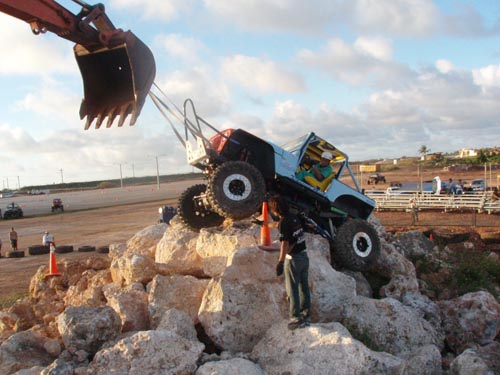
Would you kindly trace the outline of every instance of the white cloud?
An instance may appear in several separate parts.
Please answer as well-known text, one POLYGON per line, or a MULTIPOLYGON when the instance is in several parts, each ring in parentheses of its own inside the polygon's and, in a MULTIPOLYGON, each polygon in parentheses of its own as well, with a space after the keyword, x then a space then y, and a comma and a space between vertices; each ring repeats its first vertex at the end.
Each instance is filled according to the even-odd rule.
POLYGON ((283 67, 272 61, 248 56, 236 55, 225 59, 222 63, 222 74, 228 79, 236 82, 250 91, 256 90, 260 92, 282 92, 291 93, 304 91, 305 85, 302 78, 299 74, 288 71, 283 67))
POLYGON ((340 38, 333 38, 329 39, 319 52, 306 49, 299 51, 298 56, 299 61, 307 65, 321 70, 334 78, 348 83, 352 85, 371 84, 380 87, 389 87, 393 85, 399 85, 400 83, 412 78, 413 74, 406 66, 389 60, 392 53, 389 42, 382 39, 373 39, 360 37, 353 46, 348 44, 340 38))
POLYGON ((354 17, 353 21, 361 31, 383 33, 387 34, 412 36, 427 35, 437 30, 435 26, 439 24, 440 13, 432 0, 358 0, 354 2, 354 17))
POLYGON ((32 32, 28 23, 0 13, 0 34, 2 37, 2 43, 0 43, 0 74, 21 75, 19 74, 42 75, 56 73, 75 74, 78 69, 73 57, 72 42, 57 37, 49 32, 35 36, 32 32))
POLYGON ((438 71, 442 73, 446 73, 451 72, 454 68, 454 67, 453 63, 449 61, 444 59, 439 59, 441 60, 436 61, 436 67, 438 70, 438 71))
POLYGON ((489 66, 472 71, 474 82, 478 85, 486 87, 500 87, 500 65, 489 65, 489 66))
POLYGON ((205 52, 206 48, 204 46, 202 42, 196 39, 184 36, 180 34, 170 34, 168 35, 160 35, 155 38, 155 43, 160 45, 166 52, 174 58, 182 60, 189 62, 195 62, 199 60, 198 54, 205 52))
POLYGON ((126 9, 133 9, 144 19, 157 19, 165 21, 169 21, 178 17, 180 13, 189 9, 194 1, 188 0, 110 0, 111 7, 121 10, 126 9))
POLYGON ((358 37, 354 44, 354 49, 360 53, 366 55, 371 56, 376 59, 383 61, 388 61, 392 60, 392 48, 391 43, 388 39, 384 38, 368 37, 358 37))

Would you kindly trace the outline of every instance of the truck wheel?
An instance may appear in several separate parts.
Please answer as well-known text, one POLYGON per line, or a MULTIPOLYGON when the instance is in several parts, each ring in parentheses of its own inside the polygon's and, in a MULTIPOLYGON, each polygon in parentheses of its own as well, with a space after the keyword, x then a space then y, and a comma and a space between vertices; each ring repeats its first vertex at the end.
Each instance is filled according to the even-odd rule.
POLYGON ((108 254, 109 252, 109 246, 99 246, 98 248, 97 246, 96 252, 99 253, 104 254, 108 254))
POLYGON ((74 247, 71 245, 62 245, 60 246, 56 246, 55 251, 55 252, 60 254, 65 253, 69 253, 74 251, 74 247))
POLYGON ((50 251, 49 246, 39 245, 28 246, 28 251, 29 255, 37 255, 48 254, 50 251))
POLYGON ((16 251, 11 251, 6 253, 6 257, 11 258, 20 258, 25 256, 25 255, 24 251, 20 250, 16 251))
POLYGON ((361 219, 352 219, 341 225, 333 243, 333 254, 335 261, 344 267, 354 271, 365 271, 369 269, 380 254, 380 243, 378 235, 375 229, 367 222, 361 219))
POLYGON ((214 208, 216 212, 222 216, 229 217, 236 220, 247 218, 259 210, 264 198, 266 191, 264 178, 258 169, 252 165, 248 163, 240 161, 231 161, 225 163, 218 167, 211 177, 208 187, 208 197, 210 205, 214 208))
POLYGON ((85 246, 81 246, 78 248, 78 252, 92 252, 96 250, 96 247, 94 246, 83 245, 85 246))
POLYGON ((207 205, 200 196, 204 195, 206 188, 206 184, 198 184, 190 187, 183 192, 178 201, 178 212, 179 216, 186 226, 187 226, 194 231, 198 231, 203 228, 219 226, 223 223, 224 217, 211 210, 206 207, 207 205))

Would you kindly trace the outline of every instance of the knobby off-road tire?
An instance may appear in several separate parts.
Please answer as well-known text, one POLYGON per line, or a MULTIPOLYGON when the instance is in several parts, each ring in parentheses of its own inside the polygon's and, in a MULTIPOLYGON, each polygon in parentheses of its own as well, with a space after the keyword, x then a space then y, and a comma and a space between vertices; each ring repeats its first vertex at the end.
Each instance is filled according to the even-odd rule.
POLYGON ((367 221, 360 219, 351 219, 339 227, 337 234, 333 243, 333 255, 336 262, 343 267, 355 271, 366 271, 371 267, 380 254, 380 241, 376 230, 367 221))
POLYGON ((109 246, 99 246, 101 247, 97 247, 96 252, 99 253, 104 254, 108 254, 109 252, 109 246))
POLYGON ((222 224, 225 218, 212 210, 206 207, 201 200, 196 198, 205 193, 207 188, 205 184, 198 184, 190 187, 185 190, 180 197, 178 203, 178 214, 183 223, 193 231, 198 231, 203 228, 218 226, 222 224))
POLYGON ((96 247, 95 246, 91 246, 85 245, 83 246, 82 246, 78 248, 78 252, 91 252, 96 251, 96 247))
POLYGON ((62 245, 60 246, 56 246, 55 251, 55 252, 60 254, 65 253, 69 253, 74 251, 74 247, 71 245, 62 245))
POLYGON ((50 250, 49 246, 41 245, 34 245, 28 247, 28 251, 29 255, 38 255, 47 254, 51 251, 50 250))
POLYGON ((6 257, 11 258, 20 258, 25 256, 25 255, 24 251, 11 251, 6 253, 6 257))
POLYGON ((259 210, 265 196, 266 190, 264 178, 258 169, 252 165, 248 163, 240 161, 231 161, 223 164, 217 168, 211 177, 208 186, 208 199, 211 206, 219 215, 237 220, 247 218, 259 210))

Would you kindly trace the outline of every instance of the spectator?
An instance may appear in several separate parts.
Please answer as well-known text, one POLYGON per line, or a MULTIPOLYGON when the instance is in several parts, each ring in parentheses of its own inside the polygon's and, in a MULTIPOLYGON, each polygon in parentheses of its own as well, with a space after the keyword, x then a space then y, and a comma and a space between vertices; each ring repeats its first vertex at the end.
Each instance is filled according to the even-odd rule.
POLYGON ((9 234, 9 235, 12 251, 17 251, 18 249, 18 235, 12 226, 10 233, 9 234))
POLYGON ((455 181, 451 178, 449 179, 448 190, 448 194, 455 194, 456 192, 456 188, 457 186, 455 181))
POLYGON ((42 244, 46 246, 50 246, 51 243, 54 243, 54 237, 49 231, 45 231, 45 232, 42 239, 42 244))

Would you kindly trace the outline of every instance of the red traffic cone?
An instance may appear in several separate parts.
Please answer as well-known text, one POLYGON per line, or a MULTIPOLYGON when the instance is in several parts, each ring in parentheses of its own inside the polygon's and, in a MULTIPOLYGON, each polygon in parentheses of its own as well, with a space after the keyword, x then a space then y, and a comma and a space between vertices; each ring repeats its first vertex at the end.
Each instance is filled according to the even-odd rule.
POLYGON ((268 204, 265 200, 265 202, 263 202, 262 212, 263 222, 261 229, 261 245, 264 246, 269 246, 271 245, 271 241, 269 225, 268 212, 268 204))
POLYGON ((62 274, 58 272, 55 251, 55 244, 51 242, 50 247, 50 252, 49 269, 49 273, 44 277, 59 276, 62 274))
POLYGON ((434 242, 433 233, 431 232, 429 237, 430 241, 434 242))

